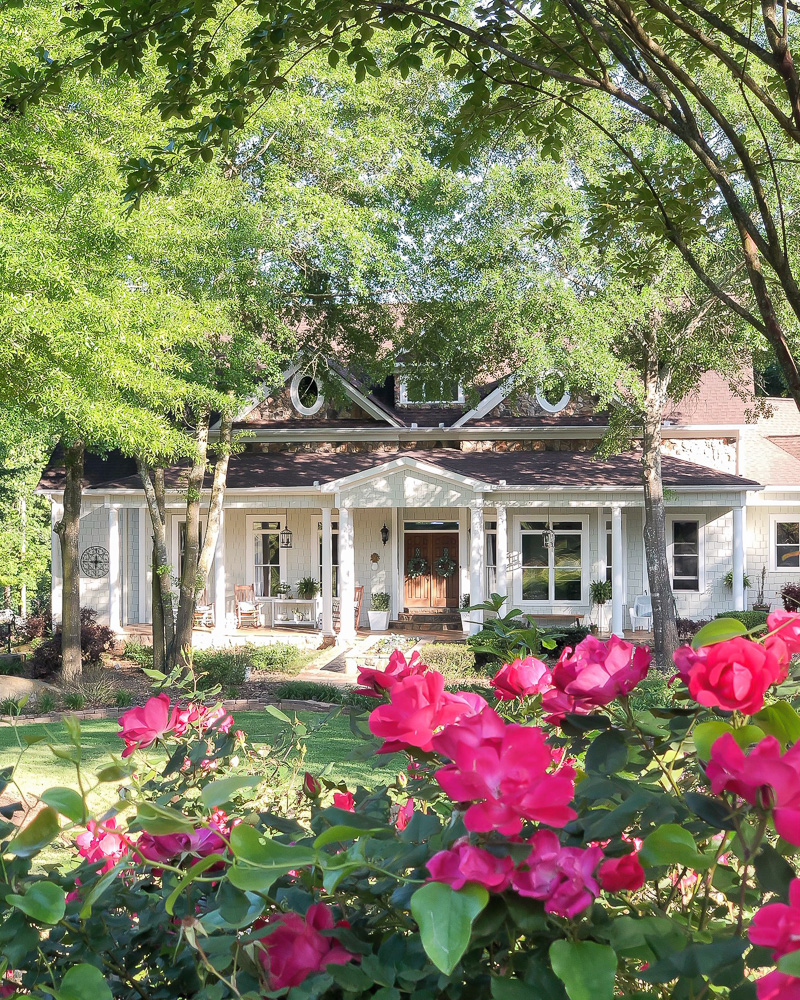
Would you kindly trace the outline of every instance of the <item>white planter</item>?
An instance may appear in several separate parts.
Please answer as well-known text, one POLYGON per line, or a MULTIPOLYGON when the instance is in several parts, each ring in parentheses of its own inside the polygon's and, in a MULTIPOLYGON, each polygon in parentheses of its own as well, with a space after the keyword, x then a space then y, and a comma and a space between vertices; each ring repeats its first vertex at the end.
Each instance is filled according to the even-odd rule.
POLYGON ((389 626, 390 611, 374 611, 370 610, 368 613, 370 631, 387 631, 389 626))
POLYGON ((471 618, 470 613, 460 613, 461 623, 463 632, 470 632, 471 618))
POLYGON ((609 630, 611 611, 610 603, 606 603, 601 605, 596 605, 596 622, 599 630, 604 632, 609 630))

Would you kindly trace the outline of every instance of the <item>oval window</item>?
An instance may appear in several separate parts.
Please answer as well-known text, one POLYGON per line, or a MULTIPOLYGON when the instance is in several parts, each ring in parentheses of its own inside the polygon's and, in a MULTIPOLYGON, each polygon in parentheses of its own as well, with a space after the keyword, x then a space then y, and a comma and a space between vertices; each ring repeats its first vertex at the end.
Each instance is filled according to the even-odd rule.
POLYGON ((290 393, 293 406, 300 414, 310 416, 316 414, 325 402, 316 379, 312 375, 297 373, 292 380, 290 388, 290 393))
POLYGON ((536 398, 541 408, 550 413, 557 413, 564 409, 569 403, 571 396, 563 376, 560 372, 551 371, 546 373, 536 390, 536 398))

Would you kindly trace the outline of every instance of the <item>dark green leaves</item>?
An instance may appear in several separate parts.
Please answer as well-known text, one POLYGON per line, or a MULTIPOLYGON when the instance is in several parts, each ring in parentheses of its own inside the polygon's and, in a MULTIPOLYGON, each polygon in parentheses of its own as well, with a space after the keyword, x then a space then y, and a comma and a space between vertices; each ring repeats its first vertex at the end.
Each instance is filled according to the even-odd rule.
POLYGON ((713 857, 700 854, 691 833, 677 824, 664 824, 648 835, 645 839, 639 857, 646 866, 672 865, 676 864, 703 871, 713 863, 713 857))
POLYGON ((60 833, 60 826, 57 813, 52 807, 48 806, 39 812, 29 824, 19 832, 9 845, 9 851, 20 856, 32 856, 50 843, 60 833))
POLYGON ((431 882, 417 890, 411 898, 411 911, 419 927, 422 943, 428 957, 444 974, 449 975, 461 959, 469 943, 473 921, 488 903, 488 890, 474 884, 467 884, 460 892, 443 883, 431 882))
POLYGON ((41 881, 31 884, 24 895, 12 894, 6 896, 6 902, 18 909, 37 922, 44 924, 55 924, 64 916, 66 904, 64 890, 48 881, 41 881))
POLYGON ((557 940, 550 946, 549 954, 554 972, 564 984, 570 1000, 612 1000, 614 993, 614 987, 617 964, 617 958, 613 949, 609 946, 590 941, 577 941, 557 940))
POLYGON ((54 787, 42 792, 41 799, 44 803, 74 822, 84 824, 86 820, 85 804, 80 794, 73 789, 62 787, 54 787))
POLYGON ((71 967, 66 973, 56 994, 57 1000, 112 1000, 112 992, 100 970, 94 966, 83 963, 71 967))

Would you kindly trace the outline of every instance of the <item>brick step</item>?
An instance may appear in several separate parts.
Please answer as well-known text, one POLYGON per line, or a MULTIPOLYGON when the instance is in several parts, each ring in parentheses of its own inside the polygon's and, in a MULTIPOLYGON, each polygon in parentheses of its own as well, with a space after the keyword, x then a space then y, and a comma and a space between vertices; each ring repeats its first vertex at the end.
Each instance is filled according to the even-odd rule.
POLYGON ((390 622, 390 631, 395 632, 399 632, 440 634, 445 632, 450 633, 462 633, 460 618, 458 622, 454 622, 447 620, 440 622, 424 622, 401 620, 390 622))
POLYGON ((456 611, 450 609, 440 612, 434 609, 433 611, 422 611, 402 612, 398 614, 398 621, 430 622, 428 623, 456 622, 460 623, 460 614, 456 611))

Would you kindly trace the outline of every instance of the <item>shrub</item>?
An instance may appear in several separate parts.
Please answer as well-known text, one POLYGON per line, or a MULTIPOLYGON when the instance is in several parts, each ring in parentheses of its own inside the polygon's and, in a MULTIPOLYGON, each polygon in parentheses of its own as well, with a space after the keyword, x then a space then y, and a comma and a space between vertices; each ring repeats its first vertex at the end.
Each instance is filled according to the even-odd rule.
POLYGON ((290 675, 299 673, 309 658, 309 653, 290 643, 277 643, 269 645, 260 645, 248 644, 243 650, 253 669, 270 673, 290 675))
POLYGON ((114 695, 114 703, 116 707, 121 708, 127 707, 131 705, 133 701, 133 696, 127 689, 118 689, 114 695))
POLYGON ((70 691, 64 694, 63 699, 64 705, 69 709, 75 711, 81 710, 86 706, 87 700, 86 696, 83 692, 75 690, 76 691, 70 691))
POLYGON ((51 713, 55 710, 57 703, 56 697, 50 691, 44 691, 37 694, 35 701, 35 707, 38 712, 43 715, 51 713))
POLYGON ((762 611, 729 611, 718 614, 715 618, 720 619, 730 618, 740 621, 748 630, 755 629, 762 625, 766 630, 767 613, 762 611))
POLYGON ((710 623, 711 619, 704 619, 698 620, 686 618, 676 618, 676 624, 679 638, 683 641, 690 641, 701 628, 710 623))
POLYGON ((387 593, 376 593, 371 595, 371 601, 370 610, 377 612, 386 612, 390 610, 390 595, 387 593))
MULTIPOLYGON (((96 623, 97 612, 90 608, 81 608, 81 645, 82 659, 84 663, 99 663, 103 652, 107 651, 114 641, 114 634, 109 627, 96 623)), ((61 666, 61 650, 62 638, 61 631, 59 627, 53 636, 44 642, 35 650, 31 661, 33 677, 44 678, 55 676, 61 666)))
POLYGON ((83 696, 86 704, 97 705, 108 705, 113 704, 116 691, 113 675, 107 670, 96 666, 85 669, 80 680, 75 686, 75 691, 83 696))
POLYGON ((153 667, 153 646, 129 640, 124 645, 123 658, 142 667, 153 667))
POLYGON ((34 639, 41 639, 52 635, 52 619, 50 605, 48 603, 30 615, 17 625, 15 636, 20 642, 29 642, 34 639))
POLYGON ((800 583, 795 582, 785 584, 781 590, 781 596, 785 610, 794 612, 800 610, 800 583))
POLYGON ((20 702, 12 697, 6 697, 0 701, 0 715, 9 716, 16 716, 20 714, 21 708, 20 702))
POLYGON ((227 689, 237 689, 248 677, 251 664, 250 658, 244 648, 238 647, 230 650, 195 650, 193 658, 195 670, 198 676, 198 685, 202 688, 206 688, 221 685, 227 689))
POLYGON ((19 676, 23 674, 24 670, 24 659, 21 655, 9 654, 0 654, 0 675, 11 676, 19 676))
POLYGON ((291 681, 278 685, 275 690, 276 697, 281 700, 306 700, 341 704, 346 690, 335 685, 311 681, 291 681))
POLYGON ((455 680, 474 676, 476 671, 476 656, 471 647, 466 643, 451 643, 438 642, 425 644, 419 655, 428 666, 442 673, 446 678, 455 680))
POLYGON ((558 657, 566 646, 573 648, 591 633, 589 627, 575 626, 548 628, 542 631, 542 639, 552 639, 556 644, 553 649, 543 649, 542 653, 549 657, 558 657))

